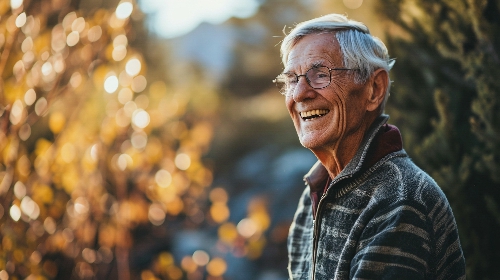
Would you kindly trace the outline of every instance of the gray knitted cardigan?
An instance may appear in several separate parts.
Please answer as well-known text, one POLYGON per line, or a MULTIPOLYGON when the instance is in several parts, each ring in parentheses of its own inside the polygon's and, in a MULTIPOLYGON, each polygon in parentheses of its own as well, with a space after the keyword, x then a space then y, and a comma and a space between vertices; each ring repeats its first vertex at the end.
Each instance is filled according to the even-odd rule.
MULTIPOLYGON (((452 211, 444 194, 431 177, 415 165, 402 148, 382 156, 380 160, 367 166, 369 149, 382 126, 387 129, 386 123, 388 116, 382 115, 372 125, 355 156, 340 174, 327 185, 328 174, 322 165, 318 162, 305 177, 306 187, 301 198, 290 229, 288 241, 289 261, 289 279, 465 279, 465 262, 458 235, 457 227, 452 211), (312 190, 324 188, 328 186, 316 207, 312 190), (317 216, 313 220, 313 211, 317 216)), ((400 141, 399 131, 396 130, 400 141)))

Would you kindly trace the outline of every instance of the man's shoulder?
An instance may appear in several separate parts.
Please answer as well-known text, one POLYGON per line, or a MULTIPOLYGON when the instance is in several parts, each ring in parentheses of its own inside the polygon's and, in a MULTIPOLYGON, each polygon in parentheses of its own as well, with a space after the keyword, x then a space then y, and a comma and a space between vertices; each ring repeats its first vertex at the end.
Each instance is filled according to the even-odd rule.
POLYGON ((403 184, 408 185, 406 186, 411 187, 416 184, 428 184, 433 186, 439 188, 439 187, 435 180, 425 171, 414 163, 404 150, 396 152, 391 155, 389 155, 387 160, 381 162, 380 165, 374 173, 377 174, 386 174, 392 180, 391 182, 403 184))
POLYGON ((388 202, 409 203, 414 203, 429 207, 437 203, 441 203, 448 204, 446 196, 433 178, 426 172, 419 167, 407 156, 394 156, 384 162, 373 172, 372 177, 369 183, 373 189, 374 195, 380 199, 387 200, 388 202))

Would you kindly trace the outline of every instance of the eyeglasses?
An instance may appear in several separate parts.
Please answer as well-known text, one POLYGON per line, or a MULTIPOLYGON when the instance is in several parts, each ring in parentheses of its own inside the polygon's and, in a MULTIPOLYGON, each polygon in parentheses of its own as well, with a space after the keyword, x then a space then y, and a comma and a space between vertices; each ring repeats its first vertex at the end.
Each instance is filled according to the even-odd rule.
POLYGON ((331 72, 335 70, 336 71, 340 71, 357 70, 359 69, 339 68, 329 68, 325 66, 314 66, 305 72, 307 73, 299 75, 293 73, 283 73, 277 76, 273 81, 280 89, 280 93, 286 96, 290 95, 293 91, 298 83, 300 77, 305 77, 308 84, 314 89, 321 89, 326 87, 330 85, 331 81, 331 72))

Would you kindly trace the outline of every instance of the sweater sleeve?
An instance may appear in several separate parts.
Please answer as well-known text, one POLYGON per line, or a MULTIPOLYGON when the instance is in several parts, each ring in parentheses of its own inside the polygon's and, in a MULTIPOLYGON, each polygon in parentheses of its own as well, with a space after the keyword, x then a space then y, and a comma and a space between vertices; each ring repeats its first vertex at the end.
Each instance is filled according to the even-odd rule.
POLYGON ((423 205, 414 201, 401 201, 392 204, 388 207, 381 207, 366 226, 359 242, 355 256, 351 262, 350 279, 465 279, 465 262, 460 245, 455 221, 445 197, 441 194, 433 197, 432 205, 423 205))

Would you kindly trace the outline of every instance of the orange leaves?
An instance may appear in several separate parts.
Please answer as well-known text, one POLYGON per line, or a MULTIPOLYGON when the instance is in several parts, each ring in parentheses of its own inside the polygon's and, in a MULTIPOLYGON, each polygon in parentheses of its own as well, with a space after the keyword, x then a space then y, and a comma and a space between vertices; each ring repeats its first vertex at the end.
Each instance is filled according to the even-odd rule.
MULTIPOLYGON (((134 244, 132 232, 137 226, 159 227, 170 221, 184 217, 196 225, 203 223, 209 213, 215 223, 225 223, 228 219, 227 195, 219 191, 210 211, 204 210, 207 188, 212 182, 212 171, 205 166, 203 159, 213 137, 213 116, 218 105, 217 92, 201 85, 190 87, 176 87, 163 81, 154 81, 148 70, 148 61, 141 52, 133 48, 130 21, 135 9, 134 2, 121 1, 115 9, 89 9, 96 12, 60 10, 61 7, 71 8, 67 0, 59 0, 57 6, 48 0, 30 1, 33 6, 28 10, 19 0, 19 7, 14 11, 0 4, 0 27, 7 27, 7 31, 0 32, 0 65, 3 81, 0 85, 0 194, 4 222, 0 234, 5 237, 9 231, 29 232, 29 238, 17 233, 5 238, 0 263, 12 263, 13 267, 3 270, 10 278, 56 277, 59 267, 44 255, 48 252, 61 253, 75 261, 74 275, 89 277, 96 276, 96 264, 111 263, 116 256, 112 252, 127 252, 134 244)), ((226 271, 226 264, 222 259, 210 258, 207 253, 199 252, 190 258, 196 269, 205 265, 209 274, 218 277, 226 271)), ((156 273, 172 279, 180 279, 184 276, 183 265, 176 266, 172 255, 165 253, 158 256, 156 273)), ((128 270, 127 264, 117 260, 120 270, 128 270)))
POLYGON ((227 268, 227 264, 225 260, 217 257, 217 258, 212 259, 208 264, 207 267, 207 272, 211 275, 215 277, 219 277, 223 275, 226 272, 227 268))
POLYGON ((102 224, 99 229, 99 233, 98 237, 99 243, 101 246, 109 248, 113 248, 115 246, 116 242, 116 227, 111 224, 102 224))
POLYGON ((50 115, 49 122, 49 127, 51 131, 55 134, 57 134, 62 131, 66 123, 66 119, 63 113, 59 112, 54 112, 50 115))
POLYGON ((225 203, 215 202, 210 208, 210 212, 209 212, 212 219, 217 223, 221 223, 227 220, 229 217, 230 212, 228 207, 225 203))
POLYGON ((227 247, 236 257, 247 257, 251 259, 255 259, 260 257, 267 242, 264 233, 270 226, 270 217, 264 200, 255 197, 249 204, 247 217, 239 221, 236 225, 230 222, 224 222, 223 218, 225 214, 224 203, 227 198, 227 194, 220 188, 215 188, 210 194, 210 198, 213 203, 210 211, 212 219, 216 222, 223 222, 218 229, 218 236, 224 247, 227 247))
POLYGON ((49 186, 45 184, 38 182, 34 184, 32 197, 34 201, 35 201, 39 204, 47 204, 52 202, 54 198, 54 194, 52 188, 49 186))
MULTIPOLYGON (((211 190, 209 196, 210 201, 211 200, 212 204, 209 211, 210 215, 214 222, 220 224, 226 221, 229 217, 230 213, 229 209, 227 205, 228 199, 228 195, 226 191, 222 188, 218 187, 211 190)), ((232 235, 228 232, 228 228, 222 234, 226 234, 232 235)))
POLYGON ((218 229, 218 235, 220 240, 228 244, 233 244, 236 240, 238 236, 238 233, 235 225, 231 223, 223 223, 218 229))

